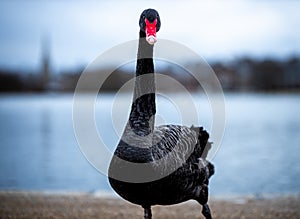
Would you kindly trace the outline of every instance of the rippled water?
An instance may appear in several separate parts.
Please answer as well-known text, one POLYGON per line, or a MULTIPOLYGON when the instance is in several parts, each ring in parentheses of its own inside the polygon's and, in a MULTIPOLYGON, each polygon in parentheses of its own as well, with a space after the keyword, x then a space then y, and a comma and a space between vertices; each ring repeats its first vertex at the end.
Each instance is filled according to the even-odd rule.
MULTIPOLYGON (((0 95, 0 190, 42 190, 111 191, 110 187, 105 176, 98 172, 85 158, 81 152, 75 137, 72 120, 73 95, 59 95, 49 94, 35 95, 0 95)), ((222 145, 212 162, 216 165, 216 173, 211 180, 211 193, 215 195, 234 194, 249 194, 274 193, 279 194, 300 193, 300 167, 299 163, 300 153, 300 95, 278 94, 274 95, 252 94, 226 94, 226 129, 222 145)), ((127 118, 131 99, 131 95, 122 95, 116 99, 111 94, 101 95, 95 106, 95 115, 97 127, 99 133, 110 150, 114 148, 118 140, 118 134, 122 129, 127 118)), ((178 109, 166 98, 160 97, 157 104, 158 112, 157 123, 180 123, 181 119, 178 113, 178 109)), ((211 126, 211 110, 208 102, 204 96, 194 96, 196 105, 199 109, 199 122, 209 130, 211 126)), ((172 101, 180 101, 187 106, 183 110, 183 114, 189 114, 191 107, 179 93, 171 96, 172 101)), ((188 125, 192 124, 188 116, 184 122, 188 125)), ((87 135, 90 130, 86 130, 87 135)))

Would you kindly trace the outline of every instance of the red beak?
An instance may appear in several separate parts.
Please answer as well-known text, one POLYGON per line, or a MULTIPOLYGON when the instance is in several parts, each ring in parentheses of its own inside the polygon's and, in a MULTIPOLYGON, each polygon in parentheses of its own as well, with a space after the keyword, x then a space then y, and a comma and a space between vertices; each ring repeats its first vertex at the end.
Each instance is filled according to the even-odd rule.
POLYGON ((145 17, 145 22, 146 26, 145 30, 146 34, 146 39, 148 43, 152 45, 157 42, 156 35, 156 29, 157 19, 155 19, 151 24, 150 21, 146 18, 145 17))

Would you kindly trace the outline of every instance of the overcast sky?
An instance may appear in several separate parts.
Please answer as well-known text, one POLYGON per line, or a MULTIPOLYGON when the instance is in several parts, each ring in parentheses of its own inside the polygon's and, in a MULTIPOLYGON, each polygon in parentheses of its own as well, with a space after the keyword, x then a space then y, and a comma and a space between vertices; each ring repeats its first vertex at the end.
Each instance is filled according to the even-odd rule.
POLYGON ((157 34, 158 38, 170 39, 186 45, 207 59, 230 59, 246 55, 261 57, 268 56, 282 57, 294 54, 300 54, 300 1, 245 1, 200 1, 168 1, 154 0, 118 1, 114 0, 110 1, 36 1, 0 0, 0 67, 27 68, 35 69, 39 67, 41 56, 41 44, 43 36, 47 36, 51 46, 50 53, 53 68, 57 70, 79 66, 87 64, 104 51, 120 43, 137 38, 139 29, 138 20, 141 12, 147 8, 156 8, 160 14, 162 22, 161 31, 157 34))

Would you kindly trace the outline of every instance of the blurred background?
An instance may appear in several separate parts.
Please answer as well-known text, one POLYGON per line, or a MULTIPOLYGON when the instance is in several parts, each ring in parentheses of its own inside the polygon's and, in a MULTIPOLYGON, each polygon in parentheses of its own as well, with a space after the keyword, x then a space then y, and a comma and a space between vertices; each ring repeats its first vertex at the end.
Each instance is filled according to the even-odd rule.
MULTIPOLYGON (((74 134, 72 120, 73 93, 80 75, 86 66, 105 51, 112 47, 129 40, 137 39, 139 30, 138 21, 141 12, 147 8, 155 8, 161 14, 162 26, 157 38, 169 39, 185 45, 199 54, 208 62, 215 72, 225 92, 226 116, 226 128, 222 145, 213 161, 216 166, 216 174, 211 181, 211 193, 216 196, 231 195, 300 194, 300 167, 299 163, 300 121, 299 111, 300 107, 300 17, 299 12, 300 2, 296 1, 186 1, 73 1, 35 1, 1 0, 0 5, 0 127, 0 190, 33 190, 103 192, 112 192, 105 176, 92 167, 81 152, 74 134)), ((134 62, 114 70, 101 89, 101 101, 96 104, 96 121, 98 129, 112 152, 119 139, 111 117, 116 93, 120 87, 134 76, 134 62)), ((156 61, 156 71, 174 77, 191 92, 195 102, 199 105, 200 124, 209 130, 212 122, 209 102, 200 86, 191 75, 178 66, 162 61, 156 61)), ((174 106, 164 98, 158 98, 158 114, 168 123, 178 123, 178 116, 174 106)), ((118 113, 127 119, 132 94, 130 90, 117 100, 123 104, 118 113)), ((163 87, 169 94, 172 100, 184 101, 185 97, 172 89, 172 85, 167 84, 163 87)), ((96 72, 100 80, 104 72, 113 64, 113 59, 96 72)), ((199 63, 193 60, 187 60, 187 64, 197 70, 199 63)))

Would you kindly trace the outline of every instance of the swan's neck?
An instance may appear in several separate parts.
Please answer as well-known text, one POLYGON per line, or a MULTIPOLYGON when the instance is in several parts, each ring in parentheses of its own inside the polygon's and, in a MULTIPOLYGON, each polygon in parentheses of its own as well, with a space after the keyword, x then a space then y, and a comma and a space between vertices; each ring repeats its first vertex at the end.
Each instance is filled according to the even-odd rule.
POLYGON ((142 135, 146 135, 150 134, 153 130, 154 126, 154 119, 156 111, 155 100, 155 81, 154 74, 153 51, 153 45, 148 44, 145 38, 145 33, 140 32, 139 44, 137 58, 136 72, 135 85, 133 99, 130 115, 129 122, 131 128, 134 132, 142 135))

